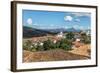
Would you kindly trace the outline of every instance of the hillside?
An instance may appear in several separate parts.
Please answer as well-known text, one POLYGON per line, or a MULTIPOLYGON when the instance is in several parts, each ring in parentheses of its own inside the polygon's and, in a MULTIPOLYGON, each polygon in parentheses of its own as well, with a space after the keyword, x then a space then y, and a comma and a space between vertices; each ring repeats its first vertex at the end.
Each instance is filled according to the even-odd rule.
POLYGON ((23 26, 23 36, 24 38, 28 38, 36 36, 44 36, 48 33, 47 32, 33 28, 25 26, 23 26))
POLYGON ((81 60, 90 59, 91 58, 90 55, 90 45, 84 45, 78 48, 74 48, 74 49, 70 51, 66 51, 61 49, 57 49, 53 50, 44 51, 32 52, 24 50, 23 53, 23 62, 32 62, 45 61, 55 61, 68 60, 81 60))

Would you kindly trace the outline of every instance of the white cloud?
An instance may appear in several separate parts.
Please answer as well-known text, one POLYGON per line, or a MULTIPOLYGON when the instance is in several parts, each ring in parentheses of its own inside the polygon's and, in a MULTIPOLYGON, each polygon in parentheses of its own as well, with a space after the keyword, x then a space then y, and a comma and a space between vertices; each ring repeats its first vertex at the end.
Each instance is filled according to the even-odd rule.
POLYGON ((36 23, 32 24, 35 25, 39 25, 36 23))
POLYGON ((78 12, 76 13, 71 13, 77 17, 85 16, 89 16, 88 17, 92 14, 88 13, 83 13, 79 12, 81 13, 78 12))
POLYGON ((27 21, 28 24, 32 24, 32 19, 30 18, 28 18, 27 21))
POLYGON ((78 29, 79 29, 79 25, 73 25, 73 28, 78 29))
POLYGON ((78 25, 74 25, 73 28, 82 30, 86 29, 82 26, 78 25))
POLYGON ((83 30, 86 29, 82 26, 79 27, 80 30, 83 30))
POLYGON ((50 24, 51 27, 55 26, 53 25, 55 24, 50 24))
POLYGON ((80 22, 80 19, 75 19, 75 21, 80 22))
POLYGON ((69 27, 67 26, 62 27, 66 29, 69 27))
POLYGON ((66 21, 72 21, 73 17, 72 19, 72 16, 65 16, 64 19, 66 21))

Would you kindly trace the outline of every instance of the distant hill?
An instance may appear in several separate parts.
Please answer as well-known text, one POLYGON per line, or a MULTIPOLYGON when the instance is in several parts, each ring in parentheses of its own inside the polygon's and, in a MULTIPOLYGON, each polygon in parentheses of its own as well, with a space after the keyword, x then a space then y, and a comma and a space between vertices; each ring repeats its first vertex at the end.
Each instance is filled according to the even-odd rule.
POLYGON ((31 27, 25 26, 23 26, 23 37, 25 38, 39 36, 46 36, 48 34, 52 34, 52 35, 56 34, 60 32, 65 32, 63 33, 68 32, 80 32, 82 30, 78 30, 77 28, 77 30, 73 28, 63 29, 65 28, 52 29, 39 29, 31 27))
POLYGON ((82 30, 73 28, 69 28, 68 27, 67 32, 80 32, 82 30))
POLYGON ((23 37, 26 38, 36 36, 44 36, 48 33, 44 31, 43 31, 33 28, 25 26, 23 26, 23 37))
POLYGON ((67 32, 67 30, 63 28, 59 28, 57 29, 45 29, 45 31, 48 31, 50 33, 55 33, 56 34, 60 32, 67 32))

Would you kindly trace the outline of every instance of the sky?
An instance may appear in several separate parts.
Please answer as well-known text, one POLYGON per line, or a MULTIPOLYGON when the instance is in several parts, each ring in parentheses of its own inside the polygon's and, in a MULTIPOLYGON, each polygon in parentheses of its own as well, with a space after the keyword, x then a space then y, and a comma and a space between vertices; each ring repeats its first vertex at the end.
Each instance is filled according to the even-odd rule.
POLYGON ((90 29, 91 25, 91 13, 77 12, 62 12, 48 11, 43 11, 29 10, 23 10, 22 17, 23 22, 22 22, 24 26, 27 26, 40 29, 52 29, 63 28, 65 29, 72 28, 84 30, 85 29, 90 29))

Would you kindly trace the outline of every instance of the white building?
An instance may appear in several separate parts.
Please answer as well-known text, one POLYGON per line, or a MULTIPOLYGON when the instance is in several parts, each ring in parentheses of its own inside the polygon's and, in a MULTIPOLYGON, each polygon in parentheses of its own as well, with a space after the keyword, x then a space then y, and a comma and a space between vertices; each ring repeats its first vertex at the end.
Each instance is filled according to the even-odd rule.
POLYGON ((64 36, 63 32, 61 32, 57 34, 58 39, 59 38, 62 38, 64 36))

